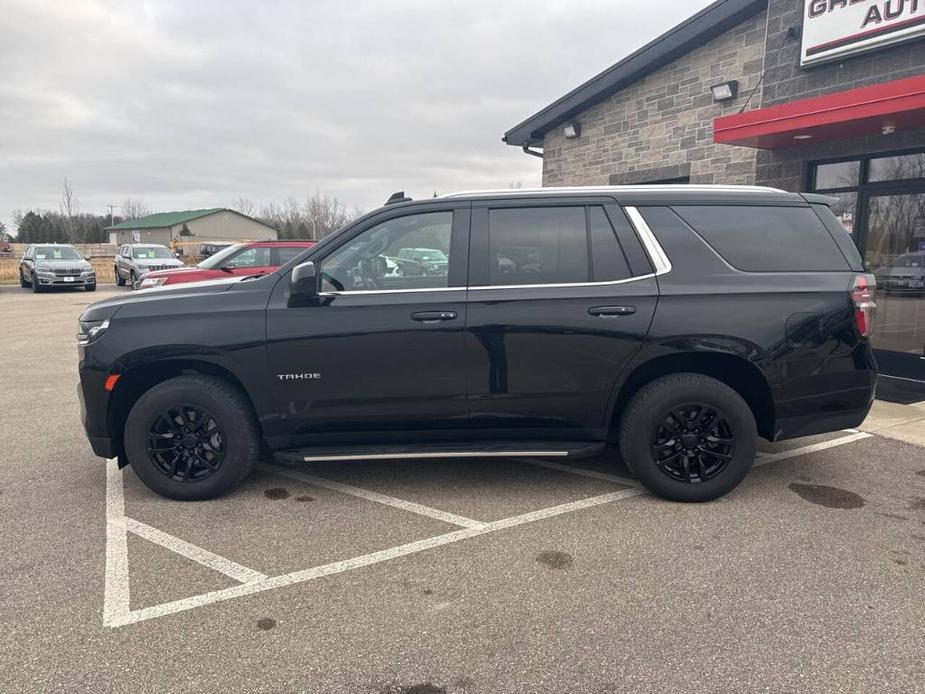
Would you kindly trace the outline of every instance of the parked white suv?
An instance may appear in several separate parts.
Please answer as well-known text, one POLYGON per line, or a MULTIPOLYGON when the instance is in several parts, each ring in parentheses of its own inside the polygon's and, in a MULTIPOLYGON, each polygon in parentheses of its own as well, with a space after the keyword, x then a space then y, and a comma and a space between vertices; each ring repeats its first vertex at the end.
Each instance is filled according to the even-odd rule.
POLYGON ((125 244, 120 247, 115 259, 114 270, 117 286, 124 286, 127 281, 133 286, 146 273, 159 270, 179 268, 184 266, 183 262, 176 258, 166 246, 154 244, 125 244))

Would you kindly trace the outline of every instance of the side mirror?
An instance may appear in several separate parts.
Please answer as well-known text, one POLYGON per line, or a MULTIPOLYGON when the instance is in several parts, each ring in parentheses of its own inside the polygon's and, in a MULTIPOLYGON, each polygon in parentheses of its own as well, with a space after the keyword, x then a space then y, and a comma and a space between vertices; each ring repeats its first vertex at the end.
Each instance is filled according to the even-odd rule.
POLYGON ((295 267, 292 272, 290 282, 290 293, 292 297, 298 297, 301 299, 311 298, 317 294, 317 276, 314 262, 309 261, 300 264, 295 267))
POLYGON ((230 272, 236 269, 236 265, 233 263, 229 263, 224 265, 219 269, 226 272, 230 272))

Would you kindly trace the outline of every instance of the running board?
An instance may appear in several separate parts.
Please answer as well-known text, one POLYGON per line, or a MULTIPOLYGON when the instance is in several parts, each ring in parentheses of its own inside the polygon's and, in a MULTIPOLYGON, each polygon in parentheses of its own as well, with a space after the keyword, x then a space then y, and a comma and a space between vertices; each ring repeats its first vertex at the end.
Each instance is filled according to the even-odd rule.
POLYGON ((528 442, 516 441, 476 441, 464 443, 453 443, 401 444, 304 448, 279 451, 273 454, 276 459, 287 462, 318 462, 411 459, 438 459, 503 457, 574 458, 600 454, 604 449, 604 444, 581 441, 528 442))

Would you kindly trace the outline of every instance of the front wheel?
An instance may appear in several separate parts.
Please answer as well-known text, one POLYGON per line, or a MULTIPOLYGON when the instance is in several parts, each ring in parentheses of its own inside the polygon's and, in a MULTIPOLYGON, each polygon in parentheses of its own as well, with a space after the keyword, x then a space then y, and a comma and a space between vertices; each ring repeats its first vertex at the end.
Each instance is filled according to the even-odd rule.
POLYGON ((118 266, 114 266, 115 281, 117 286, 121 287, 125 285, 125 280, 120 274, 118 266))
POLYGON ((40 293, 44 291, 44 288, 40 285, 39 281, 34 273, 31 276, 31 285, 33 293, 40 293))
POLYGON ((642 485, 658 496, 675 501, 698 502, 713 500, 729 492, 741 482, 753 464, 757 445, 757 426, 750 407, 736 391, 716 379, 701 374, 681 373, 660 377, 644 387, 634 396, 623 415, 620 425, 619 444, 624 461, 642 485))
POLYGON ((21 269, 19 273, 19 277, 20 287, 23 288, 27 288, 31 285, 27 282, 21 269))
POLYGON ((130 412, 124 430, 124 447, 129 463, 141 480, 151 489, 161 495, 178 500, 200 500, 218 497, 241 483, 254 468, 260 451, 261 441, 257 423, 249 402, 239 390, 226 382, 212 377, 193 375, 172 378, 155 386, 141 396, 130 412))

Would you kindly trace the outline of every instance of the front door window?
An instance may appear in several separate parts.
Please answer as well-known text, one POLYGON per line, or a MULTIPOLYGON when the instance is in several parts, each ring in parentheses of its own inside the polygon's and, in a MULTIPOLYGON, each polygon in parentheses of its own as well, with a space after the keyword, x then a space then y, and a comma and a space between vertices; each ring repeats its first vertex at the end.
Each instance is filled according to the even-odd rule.
POLYGON ((411 215, 388 220, 364 231, 322 261, 320 270, 321 292, 379 291, 444 288, 448 286, 448 271, 453 213, 446 211, 411 215))

